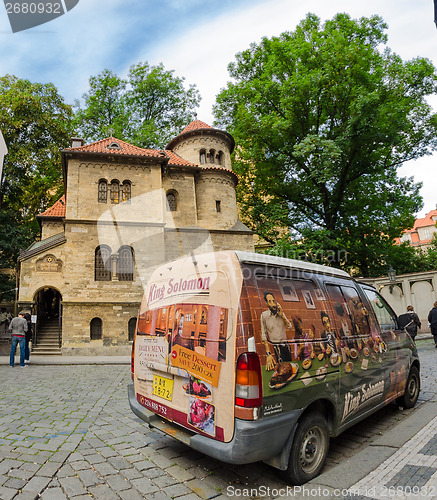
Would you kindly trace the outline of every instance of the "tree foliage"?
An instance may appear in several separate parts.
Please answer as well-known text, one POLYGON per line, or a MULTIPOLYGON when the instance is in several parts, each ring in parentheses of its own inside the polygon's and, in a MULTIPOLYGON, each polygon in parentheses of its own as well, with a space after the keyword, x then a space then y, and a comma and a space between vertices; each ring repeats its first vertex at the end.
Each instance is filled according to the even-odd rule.
POLYGON ((235 154, 235 168, 241 179, 238 196, 246 222, 269 242, 286 233, 286 241, 298 240, 300 245, 319 253, 334 252, 332 264, 358 270, 368 276, 376 258, 383 265, 394 238, 413 223, 413 214, 421 208, 420 186, 411 179, 397 177, 397 169, 405 162, 430 153, 437 145, 437 121, 425 99, 436 91, 436 70, 428 60, 420 58, 405 62, 387 47, 386 25, 378 15, 353 21, 347 14, 339 14, 324 24, 314 14, 309 14, 293 31, 253 44, 228 66, 232 80, 219 94, 215 108, 217 123, 233 134, 239 147, 235 154), (347 251, 347 260, 335 256, 347 251))
POLYGON ((0 78, 0 128, 8 148, 8 153, 5 157, 0 190, 0 209, 9 209, 21 214, 24 220, 31 221, 39 211, 43 210, 58 196, 62 189, 62 176, 59 151, 69 145, 71 134, 70 123, 72 115, 71 107, 66 105, 53 84, 34 83, 9 75, 0 78))
MULTIPOLYGON (((0 128, 8 148, 8 153, 5 157, 0 188, 0 269, 15 269, 19 249, 25 249, 40 231, 36 220, 36 215, 47 208, 62 193, 62 177, 59 151, 69 145, 70 133, 71 107, 65 104, 63 99, 52 84, 34 83, 9 75, 0 78, 0 128)), ((15 286, 15 280, 7 274, 0 274, 0 300, 10 297, 13 293, 7 291, 15 286)))
POLYGON ((161 148, 180 132, 193 117, 193 111, 199 105, 200 97, 195 85, 189 85, 187 90, 184 86, 184 78, 176 77, 173 71, 166 70, 162 64, 152 66, 145 62, 131 66, 126 80, 122 79, 109 70, 105 70, 97 76, 90 77, 90 90, 83 95, 84 106, 76 102, 75 124, 77 129, 86 140, 93 141, 112 135, 145 148, 161 148))
POLYGON ((14 297, 16 284, 14 274, 19 254, 19 250, 27 248, 34 239, 34 235, 30 227, 23 222, 19 215, 15 211, 11 210, 0 209, 0 302, 4 300, 10 300, 14 297))

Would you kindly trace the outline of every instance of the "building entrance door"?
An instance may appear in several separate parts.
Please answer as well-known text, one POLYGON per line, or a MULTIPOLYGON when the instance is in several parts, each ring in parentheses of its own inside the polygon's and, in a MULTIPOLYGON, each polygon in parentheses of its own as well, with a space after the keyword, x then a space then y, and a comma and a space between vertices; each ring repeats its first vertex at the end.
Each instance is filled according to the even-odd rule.
POLYGON ((36 320, 35 329, 33 337, 34 339, 32 348, 32 352, 36 353, 40 352, 45 354, 52 353, 58 353, 62 345, 62 297, 59 291, 54 288, 48 286, 39 290, 35 295, 34 299, 36 320))

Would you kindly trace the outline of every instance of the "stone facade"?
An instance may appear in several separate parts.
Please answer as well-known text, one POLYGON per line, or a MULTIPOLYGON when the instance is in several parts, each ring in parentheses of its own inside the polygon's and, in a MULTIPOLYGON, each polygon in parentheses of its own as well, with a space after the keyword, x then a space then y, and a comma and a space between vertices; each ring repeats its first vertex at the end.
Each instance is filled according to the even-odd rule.
POLYGON ((19 303, 37 318, 37 337, 49 320, 59 316, 61 347, 63 353, 83 355, 113 354, 117 355, 130 353, 130 340, 144 287, 154 266, 186 254, 226 249, 253 251, 253 234, 239 221, 235 193, 237 178, 231 169, 230 155, 234 146, 232 136, 196 120, 191 124, 162 151, 141 149, 112 137, 86 146, 76 140, 75 146, 62 151, 65 196, 39 217, 42 230, 41 241, 33 243, 21 256, 19 303))

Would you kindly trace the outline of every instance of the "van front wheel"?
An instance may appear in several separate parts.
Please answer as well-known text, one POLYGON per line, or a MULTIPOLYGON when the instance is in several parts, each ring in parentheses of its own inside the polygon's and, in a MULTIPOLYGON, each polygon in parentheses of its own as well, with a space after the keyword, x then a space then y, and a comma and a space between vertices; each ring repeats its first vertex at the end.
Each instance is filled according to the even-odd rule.
POLYGON ((417 401, 419 395, 420 389, 420 378, 419 371, 416 366, 412 366, 410 370, 408 378, 406 384, 405 391, 404 395, 396 399, 397 404, 405 409, 408 409, 414 407, 417 401))
POLYGON ((329 435, 326 420, 323 415, 317 412, 305 414, 298 423, 292 446, 290 453, 290 458, 287 470, 284 471, 285 479, 296 485, 302 485, 318 475, 321 471, 325 462, 329 447, 329 435))

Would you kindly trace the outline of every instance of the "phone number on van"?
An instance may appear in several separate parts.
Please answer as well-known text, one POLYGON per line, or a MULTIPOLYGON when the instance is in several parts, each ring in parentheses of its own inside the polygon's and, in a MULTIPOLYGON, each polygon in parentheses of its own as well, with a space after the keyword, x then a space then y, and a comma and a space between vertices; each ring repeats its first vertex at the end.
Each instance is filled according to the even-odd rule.
POLYGON ((137 399, 140 404, 150 409, 155 412, 160 414, 166 416, 168 408, 164 405, 158 403, 138 394, 137 395, 137 399))

